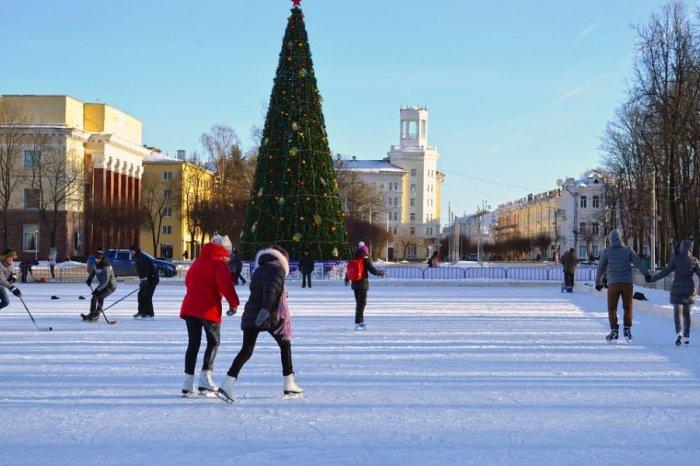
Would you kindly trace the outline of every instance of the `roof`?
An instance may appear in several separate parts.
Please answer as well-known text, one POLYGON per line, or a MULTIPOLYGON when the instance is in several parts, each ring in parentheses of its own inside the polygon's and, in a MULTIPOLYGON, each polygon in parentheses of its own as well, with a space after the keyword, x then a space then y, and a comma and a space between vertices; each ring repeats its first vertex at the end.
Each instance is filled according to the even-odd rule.
POLYGON ((166 153, 154 152, 149 155, 143 159, 143 163, 184 163, 184 161, 175 157, 173 157, 166 153))
POLYGON ((384 160, 344 160, 340 169, 343 170, 348 170, 357 172, 372 173, 387 173, 404 174, 406 171, 384 160))

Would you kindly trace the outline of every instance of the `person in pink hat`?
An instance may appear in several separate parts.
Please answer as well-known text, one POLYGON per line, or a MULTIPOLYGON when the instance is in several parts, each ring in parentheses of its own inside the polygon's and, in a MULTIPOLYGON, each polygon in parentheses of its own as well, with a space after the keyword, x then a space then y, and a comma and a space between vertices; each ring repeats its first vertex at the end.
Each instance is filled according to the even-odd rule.
POLYGON ((355 322, 355 330, 366 330, 366 325, 364 322, 364 311, 366 306, 369 287, 369 274, 376 276, 383 276, 385 272, 374 267, 369 254, 369 248, 361 241, 353 259, 349 262, 345 278, 345 282, 346 286, 350 284, 354 293, 356 303, 355 322))

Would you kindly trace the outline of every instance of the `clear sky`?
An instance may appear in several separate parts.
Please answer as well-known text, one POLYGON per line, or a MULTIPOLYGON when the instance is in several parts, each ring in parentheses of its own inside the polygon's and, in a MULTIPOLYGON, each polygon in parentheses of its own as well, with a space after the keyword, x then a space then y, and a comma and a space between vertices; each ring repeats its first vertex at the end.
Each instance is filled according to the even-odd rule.
MULTIPOLYGON (((538 190, 553 189, 557 178, 577 175, 598 164, 601 132, 623 98, 636 39, 631 24, 645 22, 663 0, 509 0, 477 1, 439 0, 303 0, 304 9, 332 150, 365 158, 384 158, 390 145, 398 143, 398 114, 401 105, 426 105, 430 111, 430 140, 441 152, 440 169, 445 172, 444 205, 450 202, 457 213, 473 211, 483 198, 493 207, 538 190)), ((140 118, 144 124, 144 143, 170 151, 199 149, 199 135, 218 121, 235 127, 246 144, 251 125, 262 124, 291 2, 284 0, 165 0, 2 1, 0 21, 0 94, 68 94, 82 100, 107 102, 140 118)))

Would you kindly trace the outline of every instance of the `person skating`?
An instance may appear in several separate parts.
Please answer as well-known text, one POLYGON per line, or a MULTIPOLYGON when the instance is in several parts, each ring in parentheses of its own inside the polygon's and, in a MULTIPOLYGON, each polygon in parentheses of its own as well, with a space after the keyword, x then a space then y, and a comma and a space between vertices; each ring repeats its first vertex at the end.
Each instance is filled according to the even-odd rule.
POLYGON ((203 330, 206 336, 207 344, 197 387, 200 394, 209 396, 214 394, 218 389, 212 378, 214 363, 220 342, 220 329, 222 309, 221 301, 224 296, 229 304, 229 315, 234 315, 239 304, 239 300, 234 287, 234 276, 230 273, 228 265, 229 252, 222 237, 217 235, 212 238, 211 242, 205 245, 200 254, 191 265, 185 278, 186 294, 182 302, 180 316, 185 321, 188 334, 188 344, 185 356, 185 379, 182 389, 183 396, 193 395, 195 391, 194 373, 203 330))
POLYGON ((639 269, 646 279, 651 278, 650 274, 637 254, 630 248, 622 243, 618 230, 612 230, 609 234, 610 246, 602 252, 597 270, 595 290, 600 291, 603 287, 602 279, 606 275, 608 284, 607 299, 608 314, 611 331, 605 338, 609 341, 617 340, 619 331, 617 312, 618 301, 622 298, 624 313, 624 338, 630 342, 632 338, 631 330, 633 319, 633 275, 632 264, 639 269))
POLYGON ((576 252, 574 248, 572 248, 565 253, 561 260, 564 276, 564 286, 562 291, 567 291, 568 293, 572 293, 574 288, 574 283, 575 271, 578 264, 578 257, 576 252))
POLYGON ((138 311, 133 317, 136 319, 154 319, 154 312, 152 300, 155 289, 159 282, 159 274, 152 260, 142 252, 139 246, 135 244, 130 247, 131 258, 136 262, 137 273, 140 280, 138 296, 138 311))
POLYGON ((304 250, 299 261, 299 269, 302 275, 302 288, 306 288, 308 282, 308 287, 312 288, 311 275, 315 267, 313 258, 308 250, 304 250))
POLYGON ((258 252, 256 259, 258 266, 252 276, 250 286, 250 296, 245 306, 241 322, 243 333, 243 341, 241 350, 235 358, 224 381, 219 388, 219 396, 227 402, 234 402, 234 387, 242 367, 252 356, 259 333, 265 331, 274 338, 280 350, 284 380, 283 393, 287 396, 301 396, 304 390, 296 384, 292 361, 291 338, 291 314, 288 306, 285 279, 289 273, 289 255, 283 248, 276 245, 258 252))
POLYGON ((48 256, 48 260, 50 268, 51 277, 52 281, 55 280, 55 268, 57 264, 57 250, 55 247, 51 247, 48 256))
POLYGON ((351 283, 351 287, 354 293, 356 303, 355 326, 355 330, 366 330, 366 325, 364 322, 364 311, 366 306, 369 287, 369 273, 375 276, 383 276, 385 272, 374 267, 369 256, 369 250, 365 244, 361 242, 359 247, 355 254, 353 259, 348 263, 348 267, 345 278, 345 284, 347 285, 351 283))
POLYGON ((98 320, 102 311, 105 298, 112 294, 116 290, 117 284, 116 278, 112 267, 107 257, 103 254, 97 253, 100 255, 96 255, 95 272, 94 276, 96 277, 98 282, 97 286, 92 292, 90 310, 88 314, 80 314, 84 321, 94 322, 98 320))
POLYGON ((9 304, 9 298, 7 294, 7 289, 17 297, 21 297, 22 293, 15 285, 17 278, 14 273, 13 268, 13 262, 17 255, 16 250, 9 248, 5 248, 0 255, 0 310, 8 306, 9 304))
POLYGON ((696 288, 693 275, 700 277, 700 263, 692 254, 693 244, 692 240, 686 239, 681 242, 673 256, 665 267, 647 280, 649 282, 654 282, 665 277, 674 271, 674 277, 670 291, 670 302, 674 308, 674 320, 677 337, 675 342, 676 346, 690 343, 690 335, 691 319, 690 315, 691 307, 695 302, 696 288))
POLYGON ((231 274, 233 274, 235 282, 235 285, 239 285, 239 280, 241 285, 245 285, 247 280, 242 276, 243 266, 243 262, 235 246, 233 246, 229 258, 228 266, 231 274))
POLYGON ((440 257, 439 251, 435 251, 428 260, 427 262, 428 266, 428 268, 435 268, 439 267, 440 257))

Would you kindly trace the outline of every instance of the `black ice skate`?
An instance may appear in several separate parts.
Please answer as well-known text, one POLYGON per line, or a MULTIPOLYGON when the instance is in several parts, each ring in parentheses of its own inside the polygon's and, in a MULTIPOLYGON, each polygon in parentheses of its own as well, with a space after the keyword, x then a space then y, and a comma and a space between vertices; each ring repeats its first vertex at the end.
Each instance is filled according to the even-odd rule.
POLYGON ((683 343, 683 338, 681 334, 679 334, 678 333, 677 338, 675 341, 675 345, 676 347, 680 347, 683 343))
POLYGON ((617 341, 619 332, 618 329, 612 329, 610 333, 606 336, 606 340, 609 342, 617 341))
POLYGON ((631 332, 631 328, 629 327, 625 327, 624 330, 624 336, 625 340, 629 343, 633 341, 633 338, 631 332))

